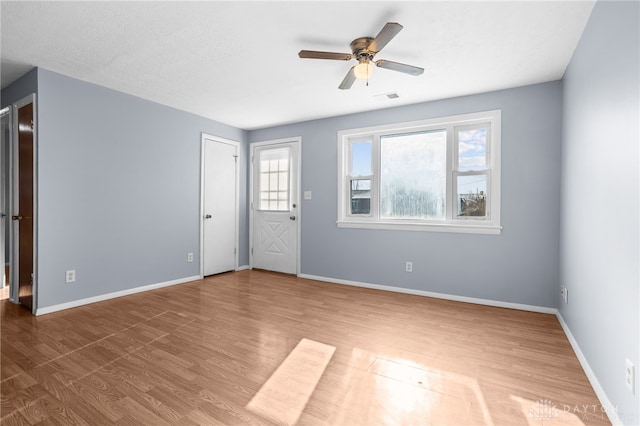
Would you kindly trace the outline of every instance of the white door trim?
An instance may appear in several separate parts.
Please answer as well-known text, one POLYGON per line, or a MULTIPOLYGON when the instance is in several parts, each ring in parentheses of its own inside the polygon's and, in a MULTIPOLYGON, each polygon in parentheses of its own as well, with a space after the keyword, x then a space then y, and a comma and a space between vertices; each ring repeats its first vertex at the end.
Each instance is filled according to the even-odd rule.
POLYGON ((269 146, 274 146, 286 143, 292 143, 297 145, 297 176, 295 177, 297 184, 297 192, 296 196, 298 213, 295 225, 297 237, 296 252, 296 276, 300 274, 301 229, 302 215, 302 203, 300 203, 302 166, 301 158, 302 144, 302 138, 298 136, 296 137, 284 138, 273 140, 254 142, 250 144, 250 156, 249 167, 250 171, 249 182, 249 241, 250 245, 249 254, 249 267, 253 269, 253 240, 254 208, 253 202, 254 194, 254 166, 253 161, 255 154, 255 149, 260 147, 269 146))
MULTIPOLYGON (((10 154, 12 137, 13 132, 12 127, 12 108, 8 106, 0 110, 0 118, 4 119, 6 117, 7 122, 8 140, 5 140, 3 133, 0 148, 0 163, 3 168, 6 162, 8 171, 3 169, 0 176, 0 183, 2 186, 0 189, 0 213, 5 215, 0 222, 1 227, 0 232, 0 258, 2 262, 2 270, 1 272, 2 280, 0 287, 4 288, 6 277, 5 275, 6 265, 11 265, 5 261, 10 254, 11 250, 10 245, 5 252, 6 242, 11 242, 11 217, 10 202, 5 203, 6 197, 11 194, 10 185, 11 179, 10 175, 12 167, 10 154)), ((6 283, 6 286, 10 288, 10 283, 6 283)))
MULTIPOLYGON (((204 209, 204 194, 205 184, 204 180, 205 176, 205 157, 204 153, 205 147, 205 140, 209 140, 234 146, 238 156, 240 155, 240 143, 236 141, 220 137, 205 133, 201 133, 201 151, 200 155, 201 159, 200 180, 200 218, 199 222, 200 230, 200 244, 199 267, 200 279, 204 278, 204 218, 205 214, 204 209)), ((235 253, 235 270, 238 270, 239 252, 239 199, 239 157, 236 160, 236 169, 235 184, 236 182, 235 204, 236 218, 235 216, 234 239, 236 248, 235 253)))

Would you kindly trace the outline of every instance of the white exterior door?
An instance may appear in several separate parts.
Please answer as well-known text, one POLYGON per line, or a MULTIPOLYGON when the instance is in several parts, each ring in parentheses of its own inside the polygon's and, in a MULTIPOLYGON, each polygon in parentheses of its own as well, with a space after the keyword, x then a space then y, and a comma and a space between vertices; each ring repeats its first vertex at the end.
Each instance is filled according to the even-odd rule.
POLYGON ((203 179, 202 186, 203 190, 202 227, 203 232, 202 263, 202 275, 207 276, 236 269, 238 207, 237 190, 237 165, 238 147, 237 143, 216 138, 211 136, 203 135, 202 155, 203 159, 202 170, 203 179))
POLYGON ((252 210, 253 218, 252 241, 252 267, 291 274, 297 274, 299 205, 298 195, 299 175, 299 140, 255 144, 252 149, 252 210))

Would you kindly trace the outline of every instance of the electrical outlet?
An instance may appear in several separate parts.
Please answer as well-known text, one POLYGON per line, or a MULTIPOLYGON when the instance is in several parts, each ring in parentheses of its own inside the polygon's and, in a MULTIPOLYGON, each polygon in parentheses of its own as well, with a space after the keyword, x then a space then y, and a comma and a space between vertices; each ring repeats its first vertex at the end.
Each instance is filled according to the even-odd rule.
POLYGON ((626 359, 625 362, 625 383, 627 387, 633 395, 635 392, 635 368, 632 362, 628 359, 626 359))
POLYGON ((408 272, 412 272, 412 262, 408 261, 407 260, 405 267, 405 271, 408 272))
POLYGON ((304 191, 304 199, 307 200, 311 200, 312 198, 312 192, 310 191, 304 191))
POLYGON ((66 273, 66 283, 72 283, 76 281, 76 271, 74 270, 67 270, 66 273))
POLYGON ((193 261, 193 253, 188 253, 187 258, 187 262, 192 263, 193 261))
POLYGON ((564 302, 566 305, 568 302, 568 290, 565 286, 561 286, 561 295, 564 302))

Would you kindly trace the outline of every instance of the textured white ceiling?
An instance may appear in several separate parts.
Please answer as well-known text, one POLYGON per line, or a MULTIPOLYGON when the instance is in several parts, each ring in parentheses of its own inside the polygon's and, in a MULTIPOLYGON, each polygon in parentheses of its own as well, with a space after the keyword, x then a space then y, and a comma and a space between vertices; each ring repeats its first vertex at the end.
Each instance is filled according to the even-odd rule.
POLYGON ((204 116, 245 130, 501 89, 561 79, 593 8, 594 1, 486 1, 338 2, 319 1, 309 2, 238 1, 232 2, 8 2, 0 3, 1 25, 2 88, 36 66, 204 116), (377 68, 367 87, 359 80, 351 90, 341 91, 337 87, 354 62, 302 59, 296 57, 300 49, 349 52, 349 42, 358 37, 376 35, 386 21, 400 22, 405 28, 375 57, 425 67, 424 75, 417 77, 377 68), (396 91, 401 98, 381 101, 373 96, 396 91))

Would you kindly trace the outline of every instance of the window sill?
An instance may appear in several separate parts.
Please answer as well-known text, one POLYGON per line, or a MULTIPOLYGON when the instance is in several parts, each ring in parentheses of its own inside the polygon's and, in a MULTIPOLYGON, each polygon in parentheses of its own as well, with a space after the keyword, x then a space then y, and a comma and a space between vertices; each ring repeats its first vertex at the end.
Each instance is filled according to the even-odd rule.
POLYGON ((348 228, 369 229, 390 230, 413 231, 463 233, 493 235, 500 235, 502 230, 502 226, 490 224, 464 223, 457 223, 453 224, 449 223, 434 223, 398 222, 371 222, 347 220, 340 220, 336 222, 338 228, 348 228))

